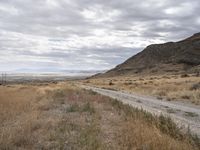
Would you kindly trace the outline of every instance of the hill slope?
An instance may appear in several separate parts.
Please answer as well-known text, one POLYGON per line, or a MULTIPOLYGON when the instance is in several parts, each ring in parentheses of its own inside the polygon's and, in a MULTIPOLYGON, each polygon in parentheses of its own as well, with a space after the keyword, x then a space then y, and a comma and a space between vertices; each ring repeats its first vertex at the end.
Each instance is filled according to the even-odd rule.
POLYGON ((133 56, 127 60, 123 63, 110 70, 104 74, 98 75, 99 76, 103 76, 107 77, 110 76, 127 75, 131 74, 158 73, 172 73, 193 72, 198 72, 200 69, 200 33, 198 33, 184 40, 177 42, 170 42, 162 44, 154 44, 147 47, 141 52, 133 56))

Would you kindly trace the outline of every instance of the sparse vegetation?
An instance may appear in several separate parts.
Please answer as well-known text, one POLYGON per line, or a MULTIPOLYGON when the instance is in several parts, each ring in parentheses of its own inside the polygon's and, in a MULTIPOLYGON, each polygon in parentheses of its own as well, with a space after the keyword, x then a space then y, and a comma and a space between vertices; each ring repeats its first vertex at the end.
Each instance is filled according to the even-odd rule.
POLYGON ((189 134, 183 134, 170 118, 167 118, 163 116, 156 117, 142 110, 136 109, 117 101, 90 91, 82 90, 68 83, 59 83, 57 84, 53 84, 37 86, 38 85, 13 85, 9 87, 0 87, 0 122, 0 149, 76 149, 86 150, 101 149, 148 149, 161 150, 159 149, 193 150, 198 149, 198 137, 195 138, 189 134))
POLYGON ((89 112, 90 114, 95 113, 95 110, 93 106, 91 106, 90 102, 88 102, 86 103, 81 106, 80 106, 76 103, 71 104, 66 110, 66 112, 89 112))
POLYGON ((110 86, 115 84, 113 82, 111 79, 109 83, 110 86))
POLYGON ((189 77, 189 75, 187 74, 182 74, 181 77, 184 78, 189 77))
POLYGON ((198 117, 198 114, 191 112, 185 112, 185 115, 189 117, 198 117))
POLYGON ((187 73, 187 76, 184 74, 182 78, 180 75, 158 76, 152 76, 150 77, 146 76, 142 78, 140 77, 129 76, 125 76, 109 78, 91 79, 89 85, 94 85, 102 88, 116 90, 121 90, 129 92, 138 93, 144 95, 151 95, 156 97, 161 100, 165 100, 172 101, 177 100, 190 102, 195 104, 198 105, 200 104, 200 78, 193 74, 189 75, 187 73), (111 86, 108 85, 111 80, 115 80, 115 84, 111 86))
MULTIPOLYGON (((130 124, 134 124, 138 121, 142 121, 142 123, 141 124, 137 126, 137 128, 141 125, 143 128, 144 122, 148 124, 147 126, 150 128, 153 126, 160 130, 162 133, 166 134, 175 139, 182 141, 187 141, 191 144, 194 144, 200 146, 199 144, 200 141, 198 137, 194 135, 194 136, 190 134, 190 131, 188 131, 187 135, 183 134, 181 131, 171 119, 172 118, 162 116, 162 114, 160 117, 156 117, 149 113, 145 111, 138 109, 132 108, 131 106, 122 104, 123 103, 116 100, 111 100, 112 106, 114 106, 118 111, 120 115, 121 113, 123 117, 124 115, 125 120, 129 122, 130 124)), ((132 141, 129 141, 131 139, 134 141, 133 138, 134 140, 135 135, 133 135, 129 132, 130 133, 126 132, 124 133, 128 135, 124 135, 125 137, 129 137, 130 139, 128 139, 128 143, 126 146, 132 146, 132 141)), ((128 125, 127 127, 127 131, 136 130, 134 129, 129 129, 132 127, 128 125)), ((157 147, 153 147, 149 145, 145 145, 148 147, 150 147, 153 149, 160 149, 157 147)), ((146 138, 144 137, 138 137, 143 140, 146 138)), ((171 149, 173 147, 169 148, 168 146, 170 145, 164 145, 167 146, 166 150, 167 148, 171 149)), ((176 147, 176 149, 179 149, 181 147, 176 147)), ((146 133, 146 135, 149 135, 149 133, 146 133)), ((181 149, 185 149, 183 146, 181 149)), ((160 144, 156 143, 159 144, 155 146, 161 145, 160 144)), ((140 130, 144 130, 146 129, 142 129, 140 130)), ((126 140, 125 144, 127 142, 126 140)))
POLYGON ((169 108, 171 109, 167 109, 167 112, 170 113, 176 113, 176 110, 169 108))
POLYGON ((76 102, 75 104, 71 104, 69 107, 69 109, 68 107, 66 111, 69 112, 76 112, 80 110, 79 106, 76 102))
POLYGON ((196 83, 191 86, 190 90, 200 90, 200 82, 198 83, 196 83))

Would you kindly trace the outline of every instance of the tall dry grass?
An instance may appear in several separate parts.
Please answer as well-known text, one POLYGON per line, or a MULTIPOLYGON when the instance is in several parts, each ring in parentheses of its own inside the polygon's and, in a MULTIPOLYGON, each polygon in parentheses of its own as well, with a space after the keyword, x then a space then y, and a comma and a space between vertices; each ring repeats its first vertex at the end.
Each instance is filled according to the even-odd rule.
POLYGON ((61 84, 37 85, 17 85, 9 87, 0 87, 0 114, 2 114, 0 117, 0 149, 12 150, 13 149, 79 149, 83 150, 104 149, 144 149, 189 150, 198 149, 197 143, 195 143, 195 140, 188 135, 183 135, 175 125, 169 120, 163 117, 159 118, 153 116, 148 113, 130 107, 119 102, 91 91, 82 90, 69 83, 59 83, 61 84))

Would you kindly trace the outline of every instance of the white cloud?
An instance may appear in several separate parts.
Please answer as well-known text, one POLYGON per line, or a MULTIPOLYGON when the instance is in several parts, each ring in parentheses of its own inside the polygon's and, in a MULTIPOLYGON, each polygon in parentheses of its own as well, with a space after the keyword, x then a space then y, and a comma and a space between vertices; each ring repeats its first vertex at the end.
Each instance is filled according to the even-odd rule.
POLYGON ((89 21, 98 22, 112 21, 116 18, 114 17, 118 17, 120 15, 120 11, 115 9, 108 10, 107 8, 101 5, 94 5, 96 6, 92 6, 83 10, 81 13, 82 14, 84 18, 89 19, 89 21))
POLYGON ((177 6, 173 6, 166 9, 165 8, 165 13, 170 15, 174 15, 182 17, 184 16, 188 16, 194 13, 195 7, 196 7, 195 4, 189 1, 187 2, 178 4, 177 6))
POLYGON ((8 69, 17 70, 21 68, 48 69, 54 70, 65 69, 108 69, 122 62, 126 59, 150 44, 166 42, 170 40, 179 40, 192 34, 199 31, 199 24, 200 2, 197 0, 192 0, 189 2, 186 0, 165 0, 161 1, 157 0, 148 0, 144 1, 136 0, 91 0, 47 0, 43 1, 29 0, 22 0, 18 1, 8 0, 0 0, 0 71, 8 69))

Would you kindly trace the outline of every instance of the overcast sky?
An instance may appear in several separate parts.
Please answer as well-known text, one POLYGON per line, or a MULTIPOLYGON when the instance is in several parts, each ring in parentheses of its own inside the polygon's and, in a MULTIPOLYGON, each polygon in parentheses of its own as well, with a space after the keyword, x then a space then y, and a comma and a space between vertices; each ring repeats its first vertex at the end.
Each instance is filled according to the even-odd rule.
POLYGON ((200 31, 200 0, 0 0, 0 71, 16 70, 21 71, 35 70, 42 71, 77 70, 88 70, 93 69, 98 70, 111 68, 137 53, 150 44, 159 43, 170 41, 176 41, 200 31))

